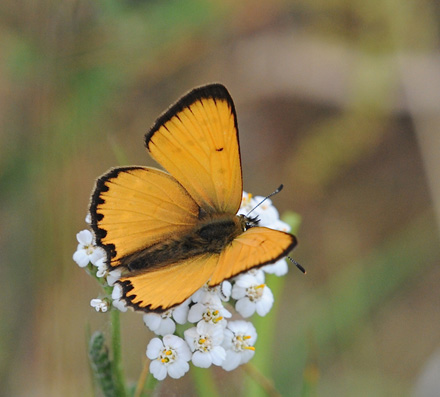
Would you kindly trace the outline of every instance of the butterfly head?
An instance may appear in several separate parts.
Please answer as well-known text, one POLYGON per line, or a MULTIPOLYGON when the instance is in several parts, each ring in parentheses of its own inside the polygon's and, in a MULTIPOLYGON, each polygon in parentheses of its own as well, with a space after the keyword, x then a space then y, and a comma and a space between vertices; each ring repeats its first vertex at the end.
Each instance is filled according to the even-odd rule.
POLYGON ((260 221, 258 218, 258 216, 253 217, 249 217, 244 215, 238 215, 239 220, 240 218, 241 227, 242 225, 242 230, 245 231, 253 227, 254 227, 258 226, 260 221))

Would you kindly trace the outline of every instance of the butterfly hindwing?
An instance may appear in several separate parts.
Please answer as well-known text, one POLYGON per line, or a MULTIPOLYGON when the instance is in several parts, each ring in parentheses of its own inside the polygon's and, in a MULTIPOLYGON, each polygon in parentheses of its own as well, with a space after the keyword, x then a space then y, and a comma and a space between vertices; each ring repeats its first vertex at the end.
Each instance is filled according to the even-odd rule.
POLYGON ((162 171, 153 168, 141 167, 126 167, 112 170, 98 180, 92 199, 90 209, 92 220, 92 227, 95 233, 98 245, 102 246, 108 253, 108 266, 113 267, 119 266, 123 258, 165 240, 170 237, 185 233, 192 229, 198 220, 199 207, 183 188, 173 177, 162 171))
POLYGON ((209 280, 208 286, 216 286, 225 280, 251 269, 275 262, 287 254, 297 244, 294 235, 262 227, 254 227, 243 233, 219 254, 209 254, 201 255, 164 267, 132 276, 124 277, 119 281, 122 286, 125 300, 131 306, 138 310, 162 312, 183 302, 201 287, 209 280))
POLYGON ((133 276, 123 277, 119 282, 122 286, 125 299, 128 305, 133 307, 138 310, 162 312, 179 304, 182 303, 205 284, 212 274, 217 264, 219 255, 204 254, 164 267, 133 276))
POLYGON ((242 191, 242 173, 241 169, 236 115, 233 102, 228 92, 224 86, 217 84, 214 84, 195 89, 182 98, 160 117, 145 138, 146 146, 152 157, 166 169, 188 192, 202 209, 209 213, 215 212, 236 214, 240 206, 242 191))
POLYGON ((297 244, 296 238, 291 234, 263 227, 252 227, 233 240, 231 244, 222 251, 216 268, 209 282, 209 286, 214 286, 219 284, 224 280, 251 269, 275 262, 288 254, 297 244))

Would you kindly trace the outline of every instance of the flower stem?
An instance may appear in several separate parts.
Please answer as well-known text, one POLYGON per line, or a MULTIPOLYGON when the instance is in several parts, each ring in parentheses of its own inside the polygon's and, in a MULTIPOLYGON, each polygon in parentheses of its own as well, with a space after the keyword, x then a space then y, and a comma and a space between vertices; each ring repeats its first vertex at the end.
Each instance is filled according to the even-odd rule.
POLYGON ((125 385, 125 381, 122 362, 121 339, 120 326, 120 314, 118 310, 112 308, 111 313, 111 324, 113 360, 112 366, 115 385, 116 390, 118 396, 125 397, 126 395, 125 385))
POLYGON ((142 372, 140 376, 134 393, 134 397, 139 397, 147 395, 152 395, 155 390, 157 392, 156 388, 157 388, 159 384, 157 380, 153 377, 151 373, 149 373, 149 366, 150 360, 146 359, 143 368, 142 372))
POLYGON ((191 369, 191 373, 193 377, 195 386, 199 396, 204 396, 219 397, 218 390, 214 380, 213 375, 211 368, 208 370, 193 366, 191 369))
MULTIPOLYGON (((246 369, 249 375, 255 374, 257 370, 263 375, 259 376, 252 376, 252 381, 248 381, 245 388, 245 396, 253 397, 267 395, 264 390, 269 383, 265 380, 272 379, 273 375, 273 364, 274 360, 273 353, 273 342, 277 325, 277 320, 279 312, 279 299, 285 283, 285 277, 278 277, 274 275, 266 275, 266 281, 271 289, 275 299, 275 304, 271 311, 267 316, 254 318, 254 323, 255 327, 258 331, 258 338, 257 353, 253 359, 252 365, 247 365, 246 369)), ((269 395, 280 395, 276 390, 274 384, 272 384, 273 392, 269 395)))
POLYGON ((266 395, 273 397, 280 397, 281 395, 276 389, 272 380, 268 378, 263 374, 259 370, 256 366, 249 362, 242 367, 245 372, 252 378, 254 382, 260 386, 264 391, 266 395))

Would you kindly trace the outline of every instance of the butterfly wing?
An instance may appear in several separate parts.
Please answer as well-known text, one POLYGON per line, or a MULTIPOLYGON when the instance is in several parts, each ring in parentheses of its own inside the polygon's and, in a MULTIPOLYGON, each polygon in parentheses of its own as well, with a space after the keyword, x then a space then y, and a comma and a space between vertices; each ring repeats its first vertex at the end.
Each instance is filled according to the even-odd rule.
POLYGON ((182 303, 205 284, 212 274, 217 264, 219 255, 205 254, 207 255, 201 255, 164 267, 133 276, 125 277, 121 278, 119 282, 122 286, 124 299, 128 305, 133 307, 138 310, 162 312, 179 304, 182 303))
MULTIPOLYGON (((200 223, 204 212, 213 215, 227 214, 233 217, 238 211, 242 195, 242 180, 236 116, 232 99, 224 86, 215 84, 192 90, 159 118, 145 138, 145 143, 153 158, 161 164, 171 175, 153 168, 139 167, 126 167, 112 170, 98 180, 91 201, 90 211, 97 244, 107 251, 109 267, 123 267, 123 274, 119 282, 123 289, 123 299, 135 309, 162 312, 183 302, 208 281, 210 286, 218 285, 224 280, 253 268, 274 262, 288 253, 296 244, 296 238, 289 234, 261 227, 253 227, 238 235, 218 253, 217 249, 201 254, 194 250, 194 255, 182 255, 173 262, 176 253, 165 244, 167 240, 186 242, 184 237, 192 234, 200 223), (150 266, 143 260, 154 256, 137 255, 147 251, 150 246, 159 253, 160 263, 150 266), (132 258, 137 258, 141 262, 141 266, 130 267, 132 258)), ((215 223, 203 226, 205 234, 214 230, 215 223)), ((173 243, 175 248, 182 245, 173 243)))
POLYGON ((115 267, 120 265, 123 258, 157 243, 161 242, 172 236, 177 236, 191 230, 198 221, 199 207, 180 184, 170 175, 157 169, 144 167, 125 167, 112 170, 98 179, 91 201, 90 210, 92 221, 92 227, 95 233, 97 244, 105 249, 108 255, 108 266, 115 267))
POLYGON ((168 171, 182 185, 201 208, 209 213, 215 212, 236 214, 240 206, 242 193, 242 177, 239 148, 236 115, 233 101, 225 87, 219 84, 213 84, 195 89, 183 97, 159 118, 145 138, 145 144, 152 157, 168 171))
POLYGON ((209 286, 215 286, 221 283, 222 281, 254 268, 273 263, 285 256, 296 246, 297 242, 296 238, 291 234, 263 227, 252 227, 233 240, 231 244, 224 249, 220 255, 216 268, 209 281, 209 286))

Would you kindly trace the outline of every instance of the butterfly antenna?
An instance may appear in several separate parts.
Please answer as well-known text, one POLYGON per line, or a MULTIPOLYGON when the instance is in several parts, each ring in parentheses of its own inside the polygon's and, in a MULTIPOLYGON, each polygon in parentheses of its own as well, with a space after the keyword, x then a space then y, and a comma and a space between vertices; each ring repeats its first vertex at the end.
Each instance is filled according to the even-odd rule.
MULTIPOLYGON (((260 202, 251 210, 247 213, 246 217, 247 217, 257 208, 265 201, 276 194, 278 194, 283 188, 283 184, 281 184, 276 190, 267 196, 260 202)), ((297 262, 292 258, 289 256, 287 256, 288 259, 294 264, 295 264, 298 269, 304 274, 306 274, 307 273, 303 266, 297 262)))
POLYGON ((294 264, 295 264, 298 269, 304 274, 306 274, 307 273, 303 266, 297 262, 292 258, 289 256, 287 256, 288 259, 294 264))
POLYGON ((283 188, 283 184, 281 184, 276 190, 267 196, 252 209, 247 213, 246 217, 247 217, 257 208, 268 199, 276 194, 278 194, 283 188))

